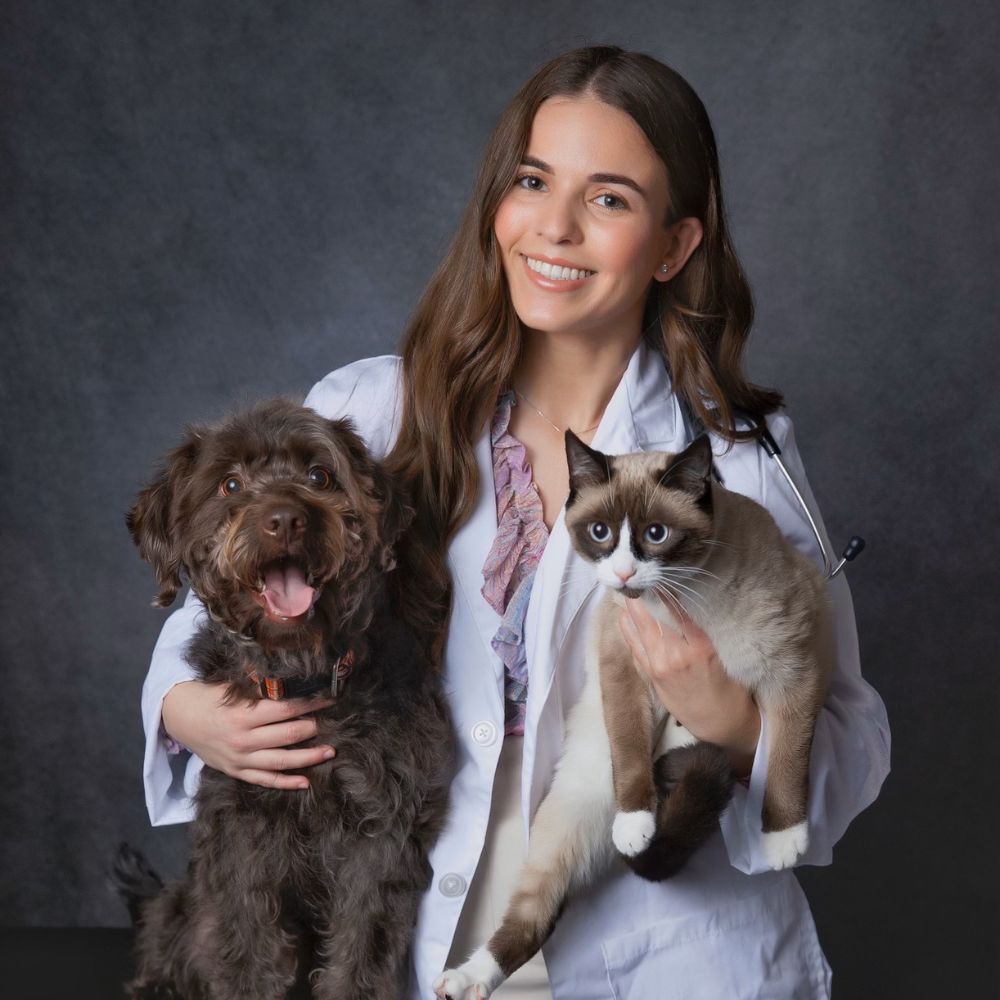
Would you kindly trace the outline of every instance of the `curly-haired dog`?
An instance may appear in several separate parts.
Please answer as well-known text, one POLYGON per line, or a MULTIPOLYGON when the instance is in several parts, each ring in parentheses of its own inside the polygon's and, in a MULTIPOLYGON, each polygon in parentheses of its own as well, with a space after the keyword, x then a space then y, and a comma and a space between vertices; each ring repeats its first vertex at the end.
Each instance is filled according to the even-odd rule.
POLYGON ((437 682, 413 636, 392 611, 386 583, 404 510, 348 421, 331 421, 286 401, 271 401, 212 428, 197 428, 168 456, 160 476, 141 495, 126 520, 141 554, 157 571, 160 607, 172 603, 184 572, 209 613, 190 646, 189 657, 204 681, 227 682, 231 699, 333 695, 337 702, 316 712, 319 733, 303 746, 330 742, 337 756, 308 770, 310 790, 289 792, 247 784, 207 767, 201 777, 190 867, 184 879, 141 902, 159 881, 126 852, 119 859, 119 885, 139 917, 137 976, 129 987, 132 998, 181 996, 186 1000, 274 1000, 285 997, 307 961, 316 999, 402 994, 409 940, 420 898, 430 879, 427 851, 443 822, 451 762, 451 726, 437 682))

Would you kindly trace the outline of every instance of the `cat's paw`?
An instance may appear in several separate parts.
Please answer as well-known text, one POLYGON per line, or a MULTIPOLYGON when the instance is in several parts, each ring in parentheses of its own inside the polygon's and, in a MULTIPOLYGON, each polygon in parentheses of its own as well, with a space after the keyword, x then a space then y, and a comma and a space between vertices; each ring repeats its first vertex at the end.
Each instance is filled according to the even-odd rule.
POLYGON ((441 1000, 487 1000, 504 978, 499 966, 488 950, 482 946, 459 969, 445 970, 435 981, 433 987, 436 996, 441 1000))
POLYGON ((632 812, 617 812, 613 823, 612 834, 613 842, 617 850, 627 857, 634 857, 647 848, 655 833, 656 823, 653 813, 648 811, 634 811, 632 812))
POLYGON ((788 829, 763 834, 762 847, 765 858, 772 869, 781 869, 791 866, 807 850, 809 842, 808 823, 804 821, 788 829))
POLYGON ((490 993, 484 984, 477 984, 467 975, 459 970, 446 970, 434 983, 433 989, 439 1000, 486 1000, 490 993))

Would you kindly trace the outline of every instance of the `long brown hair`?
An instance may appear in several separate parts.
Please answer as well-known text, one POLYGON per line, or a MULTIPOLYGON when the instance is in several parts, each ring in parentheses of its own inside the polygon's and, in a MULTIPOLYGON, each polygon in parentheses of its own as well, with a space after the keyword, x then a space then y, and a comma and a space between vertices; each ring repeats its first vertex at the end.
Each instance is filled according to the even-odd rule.
POLYGON ((668 282, 651 282, 643 335, 667 359, 675 390, 706 425, 731 443, 754 434, 736 430, 736 409, 759 419, 783 403, 780 393, 752 385, 742 372, 742 357, 753 318, 752 295, 727 232, 714 133, 702 102, 681 75, 651 57, 610 46, 573 50, 548 62, 527 82, 504 111, 486 147, 475 187, 449 252, 431 280, 403 337, 403 402, 400 434, 387 460, 392 471, 408 486, 418 515, 400 554, 404 604, 437 661, 441 653, 451 598, 451 583, 444 558, 449 541, 473 509, 479 486, 474 447, 519 361, 523 334, 508 293, 493 228, 498 206, 514 184, 538 107, 549 97, 590 94, 632 116, 667 168, 669 208, 665 224, 687 216, 701 219, 705 235, 678 276, 668 282))

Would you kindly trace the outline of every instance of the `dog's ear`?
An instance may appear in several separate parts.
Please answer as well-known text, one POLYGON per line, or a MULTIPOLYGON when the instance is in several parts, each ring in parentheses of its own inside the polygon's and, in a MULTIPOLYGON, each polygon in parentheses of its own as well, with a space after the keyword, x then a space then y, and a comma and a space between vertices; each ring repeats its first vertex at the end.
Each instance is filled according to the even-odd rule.
POLYGON ((153 603, 156 607, 167 607, 172 603, 181 584, 180 572, 182 564, 174 523, 174 508, 179 489, 189 478, 194 468, 200 448, 200 435, 192 429, 187 440, 165 456, 161 471, 155 480, 140 493, 135 504, 126 516, 126 524, 142 558, 152 564, 161 590, 153 603))
POLYGON ((373 469, 375 491, 381 503, 379 565, 384 572, 394 569, 397 563, 395 551, 396 543, 410 525, 416 514, 404 489, 380 464, 375 463, 373 469))

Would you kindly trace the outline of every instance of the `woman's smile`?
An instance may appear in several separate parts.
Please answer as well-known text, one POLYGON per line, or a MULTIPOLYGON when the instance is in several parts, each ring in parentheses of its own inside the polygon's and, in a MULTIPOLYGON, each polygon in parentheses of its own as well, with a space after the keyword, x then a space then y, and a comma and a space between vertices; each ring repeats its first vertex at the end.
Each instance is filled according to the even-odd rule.
POLYGON ((545 257, 540 255, 532 256, 521 254, 529 274, 529 278, 541 288, 557 292, 571 291, 584 287, 588 279, 592 278, 597 272, 580 267, 566 259, 545 257))

